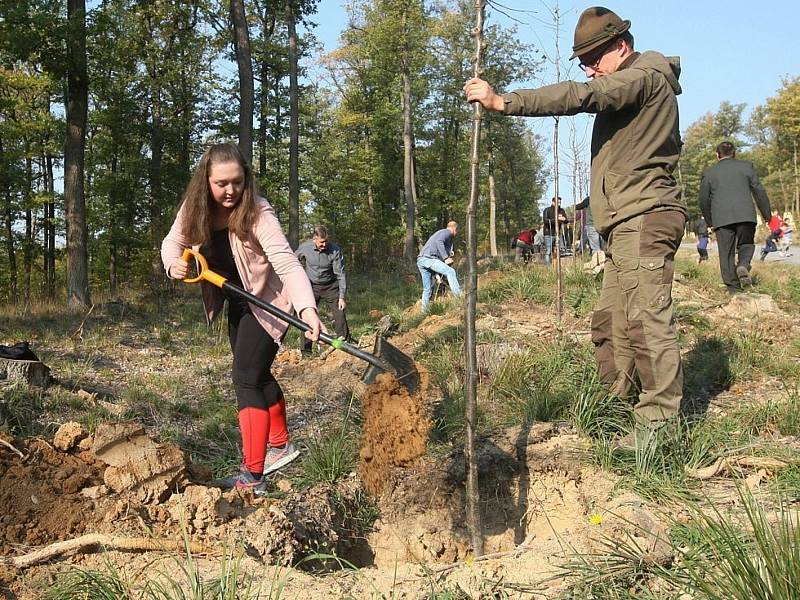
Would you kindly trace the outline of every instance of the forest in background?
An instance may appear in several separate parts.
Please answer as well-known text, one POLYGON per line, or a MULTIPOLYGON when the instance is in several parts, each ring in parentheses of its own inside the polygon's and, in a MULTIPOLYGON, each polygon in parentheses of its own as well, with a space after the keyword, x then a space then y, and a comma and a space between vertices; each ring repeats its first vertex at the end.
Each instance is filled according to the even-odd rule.
MULTIPOLYGON (((0 198, 3 248, 0 252, 0 303, 25 303, 46 298, 80 307, 91 306, 91 291, 115 294, 121 286, 156 285, 162 276, 157 251, 197 158, 211 142, 235 138, 251 157, 262 193, 275 207, 293 244, 319 222, 326 223, 347 252, 351 270, 413 260, 420 242, 451 218, 463 219, 468 195, 470 113, 461 89, 471 70, 473 6, 462 1, 356 0, 348 5, 349 22, 335 50, 320 57, 312 26, 318 6, 314 0, 148 1, 112 0, 86 5, 84 0, 0 0, 0 198)), ((757 165, 775 205, 785 211, 799 209, 797 143, 800 138, 800 79, 787 77, 777 95, 744 118, 745 105, 725 103, 687 128, 679 174, 694 215, 701 171, 714 161, 713 148, 724 138, 733 138, 757 165)), ((491 236, 501 251, 516 231, 535 224, 551 172, 547 165, 552 150, 527 127, 525 120, 488 115, 483 126, 482 185, 478 219, 480 249, 491 253, 491 236)), ((502 91, 518 81, 544 80, 545 52, 519 41, 514 28, 502 27, 489 18, 484 76, 502 91)), ((573 168, 578 191, 586 188, 588 148, 573 147, 573 168)))

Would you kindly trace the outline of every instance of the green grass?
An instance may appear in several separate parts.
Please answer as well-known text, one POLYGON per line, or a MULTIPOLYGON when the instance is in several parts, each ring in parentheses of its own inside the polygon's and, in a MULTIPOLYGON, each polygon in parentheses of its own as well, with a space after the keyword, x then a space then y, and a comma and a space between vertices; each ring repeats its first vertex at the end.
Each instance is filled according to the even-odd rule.
POLYGON ((513 353, 505 358, 489 384, 489 394, 501 418, 508 426, 541 421, 550 421, 564 418, 580 388, 584 373, 584 366, 589 359, 587 347, 564 337, 542 346, 534 347, 519 353, 513 353))
POLYGON ((349 474, 356 468, 358 461, 358 442, 359 432, 350 418, 350 408, 338 430, 305 440, 307 449, 303 456, 301 467, 302 474, 301 479, 303 485, 308 487, 321 483, 332 485, 349 474))
POLYGON ((629 430, 632 426, 633 415, 630 404, 608 393, 599 381, 596 370, 591 367, 585 367, 579 381, 579 386, 575 394, 569 410, 569 420, 580 434, 592 440, 609 440, 629 430))
POLYGON ((478 290, 478 302, 498 303, 507 300, 526 301, 546 305, 552 304, 555 276, 553 270, 540 266, 527 266, 523 267, 508 267, 507 276, 478 290))
POLYGON ((564 297, 565 305, 571 308, 574 315, 578 317, 583 317, 592 312, 595 304, 600 295, 602 284, 602 278, 591 273, 587 273, 583 271, 579 264, 566 271, 566 275, 564 279, 564 286, 565 292, 564 297))
POLYGON ((685 505, 681 521, 665 513, 669 530, 661 560, 651 560, 649 547, 637 541, 652 534, 648 531, 634 529, 624 537, 604 538, 600 541, 601 551, 594 554, 573 554, 563 567, 564 576, 573 577, 574 598, 677 598, 682 594, 706 600, 795 600, 800 582, 800 526, 797 515, 780 502, 777 506, 767 505, 755 498, 743 485, 738 485, 738 510, 734 513, 723 513, 706 499, 701 503, 690 503, 685 505), (652 583, 658 583, 660 597, 651 591, 652 583), (628 589, 633 595, 624 595, 628 589))

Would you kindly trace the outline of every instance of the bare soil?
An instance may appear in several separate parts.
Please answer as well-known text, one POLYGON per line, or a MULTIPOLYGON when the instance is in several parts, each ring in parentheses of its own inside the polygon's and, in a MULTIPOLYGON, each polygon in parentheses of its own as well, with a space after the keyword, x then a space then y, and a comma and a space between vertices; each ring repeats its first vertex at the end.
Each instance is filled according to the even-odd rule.
POLYGON ((376 382, 368 387, 362 398, 363 424, 360 451, 360 464, 358 473, 366 491, 373 495, 378 495, 383 491, 394 468, 409 466, 425 453, 431 423, 430 412, 425 392, 427 386, 424 382, 417 393, 413 395, 392 375, 385 373, 378 376, 376 382))
MULTIPOLYGON (((388 375, 366 390, 359 382, 364 365, 340 351, 310 360, 301 360, 296 350, 282 352, 275 373, 289 396, 306 402, 294 419, 324 427, 329 413, 313 411, 319 402, 357 390, 363 402, 363 433, 359 471, 334 488, 322 485, 297 491, 288 480, 275 481, 274 497, 258 498, 246 493, 208 488, 209 474, 189 463, 177 447, 157 441, 134 422, 99 427, 92 437, 75 424, 65 424, 52 440, 2 438, 23 452, 24 459, 0 443, 0 597, 26 600, 38 597, 40 589, 57 572, 72 567, 104 569, 109 560, 135 582, 179 572, 175 560, 165 553, 95 552, 69 554, 23 571, 9 566, 7 559, 39 547, 90 532, 179 540, 185 535, 215 550, 210 555, 197 557, 198 568, 205 577, 218 576, 222 551, 243 547, 242 570, 259 578, 265 594, 271 583, 288 576, 282 598, 337 597, 426 597, 429 592, 457 585, 476 597, 491 597, 491 582, 506 581, 520 584, 518 598, 543 597, 555 597, 567 584, 555 576, 561 562, 569 553, 599 551, 603 539, 632 535, 649 552, 658 555, 665 511, 680 512, 680 507, 660 508, 632 494, 615 491, 616 477, 586 463, 587 443, 565 424, 545 423, 503 430, 479 442, 479 473, 486 552, 495 558, 472 562, 465 520, 465 461, 461 451, 437 458, 425 454, 436 391, 429 387, 425 371, 420 393, 412 397, 388 375), (365 539, 351 521, 361 486, 376 498, 380 516, 365 539), (331 573, 333 565, 317 559, 288 574, 284 565, 294 565, 314 552, 335 553, 363 568, 356 574, 340 571, 319 578, 317 569, 331 573)), ((556 327, 551 308, 515 302, 483 308, 478 330, 509 331, 524 339, 549 338, 568 332, 579 338, 588 334, 588 319, 568 317, 556 327)), ((394 345, 411 355, 425 339, 460 323, 460 315, 428 316, 416 330, 391 338, 394 345)), ((746 314, 757 327, 764 300, 748 314, 746 305, 731 311, 709 311, 709 317, 720 326, 740 328, 746 314)), ((716 396, 715 403, 744 402, 775 382, 761 382, 736 385, 716 396)), ((769 310, 771 327, 787 335, 797 329, 796 318, 769 310)), ((729 487, 719 492, 720 503, 732 502, 736 491, 729 487)))

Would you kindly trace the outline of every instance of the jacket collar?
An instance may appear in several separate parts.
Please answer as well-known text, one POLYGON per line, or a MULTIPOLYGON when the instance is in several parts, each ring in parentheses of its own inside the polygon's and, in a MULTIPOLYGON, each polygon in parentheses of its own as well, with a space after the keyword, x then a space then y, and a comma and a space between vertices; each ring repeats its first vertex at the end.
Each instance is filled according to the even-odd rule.
POLYGON ((636 59, 642 54, 638 52, 634 52, 628 56, 618 68, 617 71, 625 69, 631 66, 636 59))

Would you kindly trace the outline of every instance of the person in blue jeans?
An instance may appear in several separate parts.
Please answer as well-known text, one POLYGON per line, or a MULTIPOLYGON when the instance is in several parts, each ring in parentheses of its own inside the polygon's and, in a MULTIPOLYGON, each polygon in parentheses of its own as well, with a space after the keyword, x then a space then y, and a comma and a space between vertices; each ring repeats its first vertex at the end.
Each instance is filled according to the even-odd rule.
POLYGON ((423 287, 421 312, 427 312, 432 293, 432 283, 436 272, 446 277, 450 289, 455 297, 460 297, 461 293, 456 273, 451 265, 453 261, 453 241, 459 225, 454 221, 449 221, 447 227, 436 232, 427 240, 417 260, 417 265, 421 274, 423 287))

